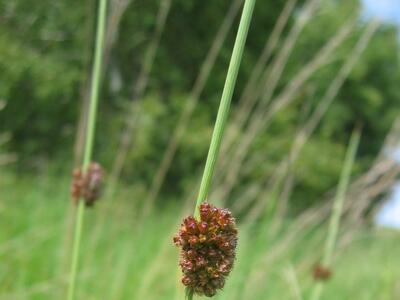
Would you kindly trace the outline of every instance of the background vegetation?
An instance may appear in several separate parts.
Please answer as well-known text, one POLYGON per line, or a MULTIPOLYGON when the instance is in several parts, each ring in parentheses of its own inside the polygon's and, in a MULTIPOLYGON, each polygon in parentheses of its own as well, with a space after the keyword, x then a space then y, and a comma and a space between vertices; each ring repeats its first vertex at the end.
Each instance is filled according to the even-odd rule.
MULTIPOLYGON (((382 23, 376 29, 362 13, 362 5, 358 0, 280 1, 257 2, 234 96, 232 112, 219 164, 211 201, 231 208, 238 217, 242 233, 238 263, 220 299, 300 299, 299 292, 307 300, 312 284, 310 269, 320 258, 332 191, 337 184, 350 135, 356 125, 362 127, 362 136, 353 171, 333 278, 326 287, 325 299, 400 299, 398 260, 395 255, 400 247, 397 233, 374 231, 369 223, 382 198, 394 183, 399 170, 397 164, 384 154, 387 149, 397 146, 398 128, 395 121, 399 114, 400 80, 398 32, 393 25, 382 23), (335 80, 369 29, 371 33, 364 50, 358 55, 327 109, 318 120, 315 115, 335 80), (294 5, 266 65, 257 61, 289 1, 294 5), (315 69, 301 81, 302 72, 324 47, 347 26, 349 30, 315 69), (300 80, 284 106, 275 106, 292 85, 300 80), (255 84, 246 90, 250 79, 259 65, 265 74, 256 76, 255 84), (315 8, 307 18, 307 7, 314 2, 315 8), (257 122, 269 119, 267 123, 257 128, 257 122), (243 93, 247 93, 249 102, 243 102, 243 93)), ((191 0, 111 0, 109 7, 109 28, 94 156, 109 172, 106 196, 96 210, 88 212, 78 299, 179 299, 181 290, 176 267, 177 252, 170 239, 182 215, 190 211, 203 167, 238 23, 238 15, 234 13, 234 1, 214 1, 208 4, 191 0), (233 17, 222 45, 203 88, 194 88, 218 31, 230 11, 233 17), (181 131, 175 152, 166 168, 162 163, 177 131, 181 131), (179 123, 191 103, 195 104, 185 123, 179 123), (118 176, 118 157, 122 157, 122 176, 118 176)), ((58 299, 64 295, 73 211, 69 203, 69 173, 81 160, 80 135, 88 92, 97 1, 53 1, 0 0, 0 274, 0 299, 58 299)))

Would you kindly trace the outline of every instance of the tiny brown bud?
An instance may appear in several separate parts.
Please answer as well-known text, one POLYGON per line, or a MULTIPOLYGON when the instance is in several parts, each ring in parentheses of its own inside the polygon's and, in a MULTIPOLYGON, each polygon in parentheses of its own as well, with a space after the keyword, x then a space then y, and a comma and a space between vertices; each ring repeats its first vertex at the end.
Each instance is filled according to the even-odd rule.
POLYGON ((201 222, 198 226, 198 230, 199 230, 201 234, 203 234, 207 232, 208 226, 206 222, 201 222))
POLYGON ((100 196, 102 191, 104 172, 100 165, 97 163, 91 163, 88 167, 86 172, 84 175, 81 169, 77 168, 73 171, 72 175, 71 194, 72 199, 75 204, 77 204, 80 198, 84 201, 86 206, 93 206, 96 200, 98 200, 100 196))
POLYGON ((189 244, 192 246, 196 245, 199 241, 198 237, 194 236, 190 236, 189 240, 189 244))
POLYGON ((319 281, 326 281, 330 279, 332 275, 332 273, 330 269, 320 264, 317 264, 314 266, 313 273, 314 280, 319 281))

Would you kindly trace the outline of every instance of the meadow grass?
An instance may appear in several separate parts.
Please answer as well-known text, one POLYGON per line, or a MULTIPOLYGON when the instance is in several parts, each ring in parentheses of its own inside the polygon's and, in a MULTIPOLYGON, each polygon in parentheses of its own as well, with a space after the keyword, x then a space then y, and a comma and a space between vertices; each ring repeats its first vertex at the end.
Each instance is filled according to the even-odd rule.
MULTIPOLYGON (((324 252, 321 263, 324 268, 332 269, 334 265, 332 263, 334 253, 339 230, 340 222, 343 212, 344 202, 346 198, 346 194, 351 176, 351 172, 357 152, 361 134, 359 129, 355 129, 350 140, 338 186, 331 214, 327 236, 325 243, 324 252)), ((316 282, 313 293, 312 299, 317 300, 321 298, 322 291, 324 286, 323 282, 316 282)))
MULTIPOLYGON (((110 211, 100 239, 94 241, 89 237, 96 220, 94 212, 87 212, 82 244, 80 273, 79 271, 76 299, 143 299, 177 299, 177 289, 183 289, 178 284, 177 264, 178 254, 170 239, 171 234, 176 228, 176 216, 180 206, 171 205, 150 215, 148 219, 137 225, 135 209, 140 199, 131 197, 133 191, 126 187, 121 189, 118 200, 110 211), (84 262, 89 255, 94 263, 89 265, 84 262)), ((2 177, 1 186, 0 229, 0 299, 60 299, 64 297, 68 274, 63 268, 65 251, 62 247, 65 230, 65 211, 69 204, 68 197, 69 179, 44 175, 40 177, 2 177)), ((325 233, 325 226, 311 227, 305 238, 282 251, 282 255, 270 260, 258 260, 253 264, 255 258, 262 258, 289 233, 291 221, 286 219, 280 234, 265 242, 257 242, 257 236, 265 236, 256 226, 241 226, 239 216, 240 238, 237 262, 225 287, 214 299, 296 299, 292 286, 285 275, 293 266, 304 300, 309 298, 313 282, 311 272, 312 266, 319 260, 325 233), (249 265, 253 266, 251 277, 246 270, 249 265)), ((325 285, 323 299, 358 299, 362 300, 399 299, 400 295, 398 278, 400 277, 399 262, 400 241, 397 232, 381 230, 362 229, 354 235, 350 242, 340 239, 335 254, 335 268, 333 278, 325 285)))

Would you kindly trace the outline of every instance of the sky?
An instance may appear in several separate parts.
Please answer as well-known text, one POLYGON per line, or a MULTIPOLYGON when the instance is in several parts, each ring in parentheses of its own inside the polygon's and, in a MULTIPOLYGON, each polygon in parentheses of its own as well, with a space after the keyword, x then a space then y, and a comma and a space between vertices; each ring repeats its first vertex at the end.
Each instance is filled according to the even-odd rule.
POLYGON ((386 203, 378 214, 375 220, 378 225, 386 227, 399 228, 400 228, 400 185, 396 185, 393 189, 391 195, 390 200, 386 203))
MULTIPOLYGON (((392 190, 389 194, 388 201, 384 205, 377 215, 375 220, 378 225, 386 227, 396 228, 400 229, 400 182, 394 186, 392 190)), ((393 157, 400 165, 400 149, 387 149, 386 154, 393 157)))
MULTIPOLYGON (((362 0, 364 7, 364 14, 368 17, 379 17, 383 21, 395 24, 400 28, 400 0, 362 0)), ((393 189, 390 195, 388 200, 376 217, 376 223, 381 226, 396 228, 400 228, 400 181, 393 189)), ((400 162, 400 151, 393 151, 392 154, 396 160, 400 162)))
POLYGON ((381 18, 382 20, 400 25, 400 0, 362 0, 364 6, 365 14, 368 16, 376 16, 381 18))

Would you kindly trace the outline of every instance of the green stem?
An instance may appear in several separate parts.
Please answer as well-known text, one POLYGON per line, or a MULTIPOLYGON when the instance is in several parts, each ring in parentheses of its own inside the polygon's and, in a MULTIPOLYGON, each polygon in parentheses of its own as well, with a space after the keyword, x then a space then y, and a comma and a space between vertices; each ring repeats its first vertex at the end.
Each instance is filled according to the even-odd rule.
POLYGON ((185 294, 185 300, 193 300, 193 296, 194 294, 193 290, 187 288, 185 294))
POLYGON ((98 11, 97 33, 94 57, 94 63, 92 71, 92 79, 91 92, 90 105, 88 119, 87 136, 83 164, 84 172, 90 163, 93 149, 94 134, 95 130, 95 125, 98 102, 98 97, 100 85, 102 61, 103 55, 103 49, 105 32, 106 20, 107 0, 100 0, 98 11))
MULTIPOLYGON (((103 48, 106 22, 107 0, 99 0, 97 27, 96 41, 94 57, 94 62, 92 72, 92 76, 91 91, 88 117, 87 130, 83 163, 83 172, 86 172, 91 160, 93 149, 93 145, 95 129, 96 117, 98 102, 98 97, 100 85, 102 61, 103 55, 103 48)), ((74 238, 74 242, 68 290, 67 299, 69 300, 73 300, 75 295, 76 285, 77 269, 78 269, 80 245, 84 220, 85 205, 83 201, 79 201, 76 220, 74 238)))
POLYGON ((72 260, 71 264, 71 268, 69 276, 68 296, 67 297, 68 300, 72 300, 74 299, 76 284, 76 279, 78 262, 80 245, 83 223, 85 206, 83 201, 79 201, 76 218, 74 237, 73 248, 72 260))
MULTIPOLYGON (((353 166, 360 138, 360 132, 357 128, 353 133, 350 140, 343 168, 341 174, 338 187, 336 193, 328 230, 328 235, 326 240, 322 262, 322 266, 329 268, 331 264, 339 229, 340 221, 343 209, 344 202, 347 188, 349 184, 352 166, 353 166)), ((313 300, 319 300, 322 292, 323 286, 321 282, 318 282, 314 287, 311 298, 313 300)))
POLYGON ((194 213, 197 219, 199 216, 199 205, 206 200, 208 196, 211 182, 223 135, 229 111, 231 101, 244 48, 244 47, 256 0, 246 0, 244 6, 237 34, 225 83, 218 112, 209 150, 198 196, 194 213))
POLYGON ((349 183, 351 172, 352 167, 354 163, 355 157, 359 142, 360 138, 360 132, 357 130, 352 134, 348 150, 347 151, 345 162, 341 175, 340 181, 338 187, 336 197, 334 204, 329 226, 329 231, 325 246, 324 256, 322 262, 325 266, 330 266, 338 233, 339 228, 340 220, 342 214, 346 191, 349 183))

